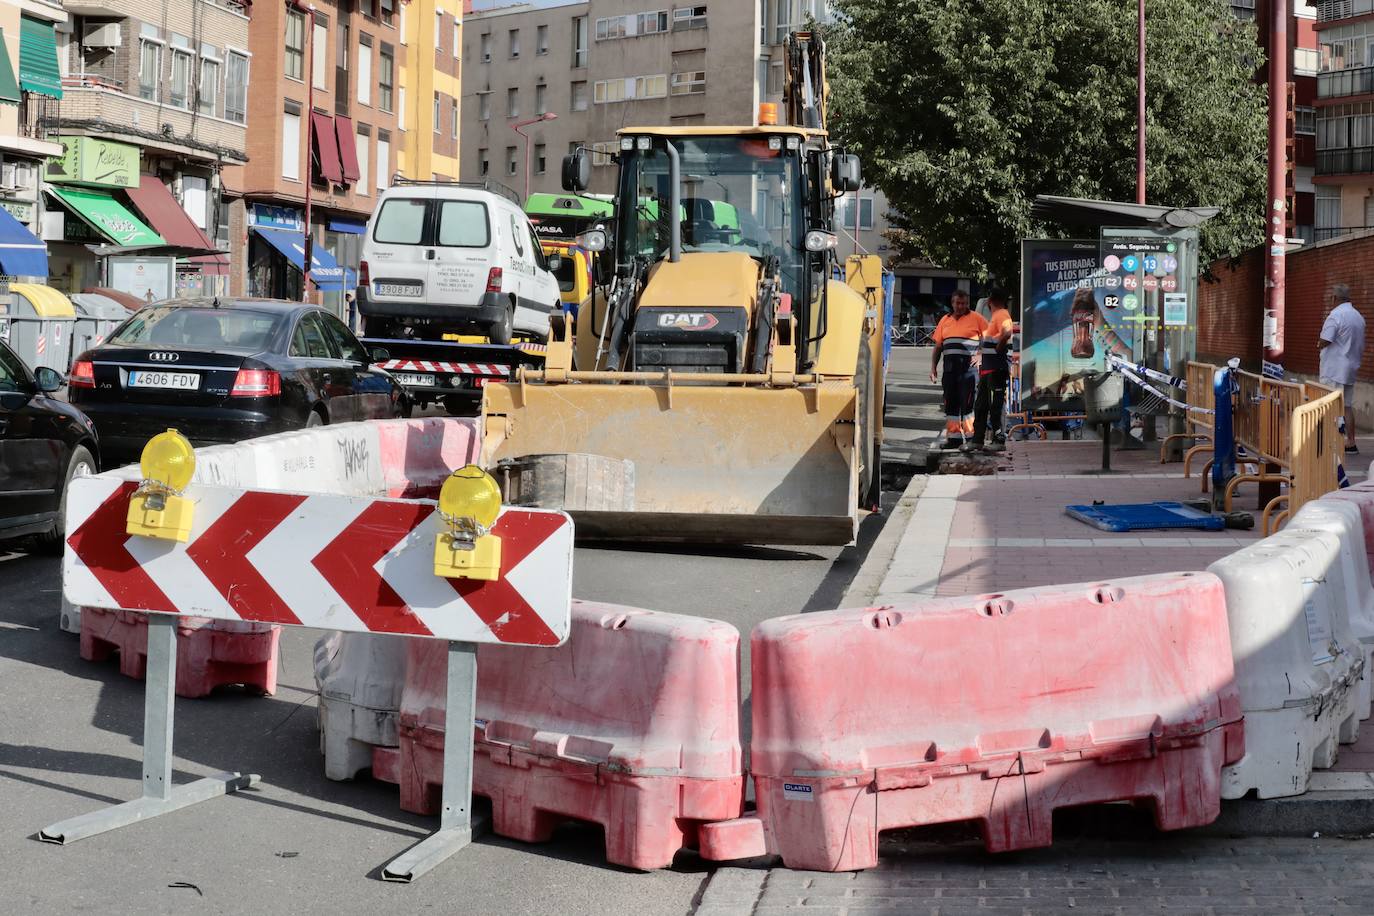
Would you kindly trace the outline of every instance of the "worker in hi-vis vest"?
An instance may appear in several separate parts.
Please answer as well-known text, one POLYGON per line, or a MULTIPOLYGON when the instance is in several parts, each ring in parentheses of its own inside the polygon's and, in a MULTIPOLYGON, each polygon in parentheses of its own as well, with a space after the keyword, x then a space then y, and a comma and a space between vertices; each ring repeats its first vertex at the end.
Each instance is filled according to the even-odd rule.
POLYGON ((957 289, 951 297, 952 313, 941 318, 933 336, 935 347, 932 358, 931 381, 935 381, 943 369, 943 395, 946 435, 945 448, 961 448, 974 434, 974 410, 979 368, 981 360, 980 348, 982 339, 988 328, 988 321, 971 310, 968 292, 957 289))
POLYGON ((975 420, 973 434, 973 446, 982 448, 990 431, 993 447, 1005 446, 1005 435, 1002 428, 1003 411, 1009 378, 1009 362, 1008 351, 1014 328, 1012 319, 1006 306, 1007 294, 1002 289, 994 289, 989 293, 988 300, 990 311, 987 328, 982 339, 978 387, 975 405, 975 420))

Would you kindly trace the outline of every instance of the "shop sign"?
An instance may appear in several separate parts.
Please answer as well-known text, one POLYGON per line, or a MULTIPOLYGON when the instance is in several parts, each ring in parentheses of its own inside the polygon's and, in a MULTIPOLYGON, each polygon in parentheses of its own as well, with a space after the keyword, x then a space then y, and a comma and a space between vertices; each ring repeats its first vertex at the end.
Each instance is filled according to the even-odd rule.
POLYGON ((67 137, 60 140, 63 147, 63 157, 49 159, 45 177, 49 182, 104 187, 136 187, 139 183, 140 151, 138 147, 90 137, 67 137))
POLYGON ((250 214, 252 225, 264 228, 281 229, 296 231, 303 231, 303 221, 301 211, 295 208, 254 203, 250 214))
POLYGON ((19 221, 27 226, 31 223, 34 215, 34 206, 33 202, 19 201, 0 200, 0 206, 7 211, 19 221))

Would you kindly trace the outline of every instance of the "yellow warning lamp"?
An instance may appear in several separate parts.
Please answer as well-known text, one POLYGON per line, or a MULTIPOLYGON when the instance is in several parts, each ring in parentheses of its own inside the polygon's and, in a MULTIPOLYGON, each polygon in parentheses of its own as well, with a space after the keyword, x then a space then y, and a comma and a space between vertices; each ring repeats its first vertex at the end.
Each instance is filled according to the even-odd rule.
POLYGON ((468 465, 453 472, 444 482, 438 500, 439 513, 450 529, 436 538, 434 558, 435 575, 447 578, 464 578, 491 581, 499 579, 501 556, 501 539, 489 533, 501 510, 501 493, 496 481, 485 471, 474 465, 468 465))
POLYGON ((193 515, 193 504, 180 494, 191 481, 195 468, 195 454, 190 442, 177 430, 169 429, 148 440, 139 461, 143 481, 130 500, 126 528, 128 534, 182 542, 188 541, 193 515))
POLYGON ((776 103, 764 102, 759 104, 758 115, 758 126, 770 126, 777 125, 778 121, 778 108, 776 103))

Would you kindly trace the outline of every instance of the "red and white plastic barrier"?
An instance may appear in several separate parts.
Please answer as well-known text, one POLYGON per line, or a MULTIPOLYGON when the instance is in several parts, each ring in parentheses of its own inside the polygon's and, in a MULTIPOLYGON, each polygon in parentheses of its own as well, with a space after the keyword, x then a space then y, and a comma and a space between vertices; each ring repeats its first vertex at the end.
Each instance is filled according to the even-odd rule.
POLYGON ((1244 753, 1239 696, 1233 681, 1224 595, 1215 576, 1183 573, 929 601, 902 607, 815 613, 765 620, 752 636, 753 727, 750 756, 758 811, 754 817, 706 825, 700 831, 703 857, 726 860, 776 852, 788 867, 831 872, 876 866, 880 830, 957 821, 979 821, 990 852, 1049 845, 1053 810, 1060 807, 1121 800, 1148 801, 1162 830, 1206 825, 1219 814, 1221 768, 1244 753))
MULTIPOLYGON (((572 818, 604 826, 608 862, 636 869, 668 867, 678 849, 694 845, 700 824, 740 816, 745 792, 739 725, 739 633, 723 622, 574 600, 569 640, 554 650, 487 645, 479 646, 474 793, 492 799, 494 832, 531 843, 549 839, 558 823, 572 818)), ((400 783, 403 810, 430 814, 438 810, 444 736, 446 654, 441 643, 410 639, 407 678, 401 706, 399 751, 379 747, 374 754, 374 775, 400 783)))

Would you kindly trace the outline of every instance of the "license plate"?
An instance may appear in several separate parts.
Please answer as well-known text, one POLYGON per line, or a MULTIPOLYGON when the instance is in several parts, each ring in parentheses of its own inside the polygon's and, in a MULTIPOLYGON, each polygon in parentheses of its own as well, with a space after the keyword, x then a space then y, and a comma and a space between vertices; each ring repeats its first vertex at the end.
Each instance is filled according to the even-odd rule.
POLYGON ((418 283, 410 284, 376 282, 374 286, 377 295, 410 297, 418 297, 422 295, 423 285, 418 283))
POLYGON ((435 382, 435 376, 428 374, 421 374, 399 373, 395 376, 401 384, 407 386, 433 386, 435 382))
POLYGON ((128 388, 151 388, 195 390, 199 387, 200 376, 195 373, 183 373, 160 371, 130 371, 128 377, 128 388))

